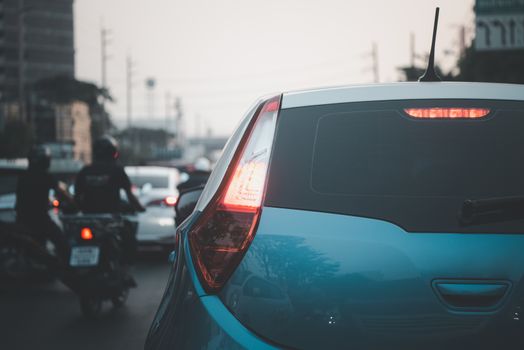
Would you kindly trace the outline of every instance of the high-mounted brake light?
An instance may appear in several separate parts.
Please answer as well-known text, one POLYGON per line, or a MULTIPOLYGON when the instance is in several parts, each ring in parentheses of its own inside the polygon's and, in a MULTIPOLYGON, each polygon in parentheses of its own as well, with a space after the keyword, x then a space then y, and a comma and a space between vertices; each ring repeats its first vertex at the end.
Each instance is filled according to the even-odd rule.
POLYGON ((405 113, 407 113, 410 117, 424 119, 453 119, 457 118, 466 119, 471 119, 482 118, 486 116, 490 113, 490 109, 480 108, 442 108, 416 108, 404 109, 405 113))
POLYGON ((267 174, 280 103, 280 95, 266 101, 258 111, 240 143, 230 168, 214 198, 204 211, 189 233, 189 240, 192 256, 201 282, 207 292, 217 292, 224 284, 235 270, 253 239, 260 215, 265 189, 267 174))
POLYGON ((83 240, 92 240, 93 238, 93 234, 91 229, 87 227, 83 228, 82 227, 80 235, 83 240))

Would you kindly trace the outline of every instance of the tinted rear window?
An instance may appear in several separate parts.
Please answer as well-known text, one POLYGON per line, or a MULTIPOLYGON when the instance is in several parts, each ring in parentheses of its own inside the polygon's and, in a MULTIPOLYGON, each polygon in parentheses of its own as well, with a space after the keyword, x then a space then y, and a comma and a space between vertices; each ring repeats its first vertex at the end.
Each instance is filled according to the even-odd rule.
POLYGON ((464 227, 459 224, 458 215, 465 199, 470 199, 524 195, 524 103, 478 100, 425 100, 409 101, 400 101, 355 103, 297 108, 282 110, 279 119, 265 205, 271 206, 339 213, 380 219, 392 222, 409 231, 424 232, 524 232, 524 221, 500 222, 464 227), (407 116, 405 108, 450 107, 489 108, 492 112, 482 119, 415 119, 407 116))

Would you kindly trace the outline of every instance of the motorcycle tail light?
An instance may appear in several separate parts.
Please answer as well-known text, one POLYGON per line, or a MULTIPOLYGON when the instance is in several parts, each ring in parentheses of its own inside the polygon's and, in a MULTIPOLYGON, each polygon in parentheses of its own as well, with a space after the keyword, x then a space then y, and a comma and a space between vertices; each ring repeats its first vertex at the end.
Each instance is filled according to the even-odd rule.
POLYGON ((91 229, 87 227, 81 229, 80 235, 83 241, 84 240, 92 240, 94 237, 91 229))

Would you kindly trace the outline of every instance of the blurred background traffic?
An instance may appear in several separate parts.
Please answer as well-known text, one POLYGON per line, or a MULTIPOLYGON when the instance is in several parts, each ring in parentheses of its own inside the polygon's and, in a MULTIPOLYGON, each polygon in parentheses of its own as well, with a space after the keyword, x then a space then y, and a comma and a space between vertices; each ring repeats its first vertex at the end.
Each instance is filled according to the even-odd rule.
MULTIPOLYGON (((24 158, 33 144, 44 144, 52 150, 53 160, 51 171, 64 180, 70 180, 83 164, 92 162, 92 141, 105 134, 112 134, 120 143, 120 159, 123 165, 168 167, 187 173, 198 158, 205 157, 213 164, 237 122, 255 98, 274 90, 354 83, 373 83, 417 80, 426 65, 432 19, 431 10, 437 1, 422 2, 403 0, 393 3, 375 0, 364 5, 357 1, 332 0, 322 5, 294 0, 282 4, 276 1, 249 4, 230 1, 215 3, 180 3, 162 0, 152 2, 115 0, 1 0, 0 8, 0 195, 13 193, 14 179, 10 175, 26 166, 24 158)), ((515 83, 524 82, 523 53, 524 43, 523 4, 518 1, 460 1, 444 0, 437 3, 443 8, 436 63, 444 80, 486 81, 515 83)), ((10 199, 1 198, 2 205, 10 199)))
MULTIPOLYGON (((132 190, 147 211, 137 214, 139 249, 146 255, 135 268, 139 289, 131 297, 128 308, 105 318, 101 327, 78 318, 76 302, 64 287, 54 282, 29 288, 2 284, 0 288, 0 329, 10 330, 0 341, 0 348, 31 348, 43 344, 48 348, 141 348, 168 275, 167 253, 173 249, 175 228, 174 209, 182 184, 211 170, 235 125, 256 98, 275 90, 358 83, 374 83, 417 80, 425 71, 433 20, 433 9, 437 4, 442 8, 437 51, 437 68, 443 80, 524 83, 524 3, 520 0, 444 0, 440 1, 330 0, 321 2, 300 0, 251 2, 247 1, 186 2, 163 0, 0 0, 0 222, 14 222, 17 178, 27 167, 27 155, 33 145, 43 145, 52 151, 51 173, 73 193, 76 173, 93 160, 92 145, 102 135, 112 135, 119 143, 120 161, 133 184, 132 190)), ((57 218, 63 200, 52 191, 49 195, 49 213, 57 218)))

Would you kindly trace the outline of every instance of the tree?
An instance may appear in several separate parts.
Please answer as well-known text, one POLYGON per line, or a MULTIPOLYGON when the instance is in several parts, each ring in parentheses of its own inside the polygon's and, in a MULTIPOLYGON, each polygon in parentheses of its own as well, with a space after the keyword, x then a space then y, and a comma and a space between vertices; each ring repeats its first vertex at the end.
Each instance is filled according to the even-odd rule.
POLYGON ((67 76, 57 76, 55 77, 42 79, 35 83, 34 90, 38 97, 53 103, 69 103, 75 101, 81 101, 91 106, 99 104, 101 97, 113 102, 113 100, 107 89, 98 87, 98 86, 92 83, 80 81, 67 76))
POLYGON ((167 140, 171 139, 174 135, 162 129, 135 128, 128 128, 115 135, 119 142, 120 148, 120 159, 123 164, 132 165, 141 165, 147 163, 147 161, 159 158, 161 152, 167 148, 167 140))
POLYGON ((107 132, 113 125, 108 114, 102 104, 102 100, 113 101, 112 97, 107 89, 99 87, 92 83, 80 81, 68 76, 57 76, 55 77, 42 79, 35 83, 33 90, 38 101, 43 101, 56 104, 65 103, 70 103, 74 101, 81 101, 86 103, 89 107, 92 120, 91 128, 92 138, 94 139, 98 138, 107 132))

